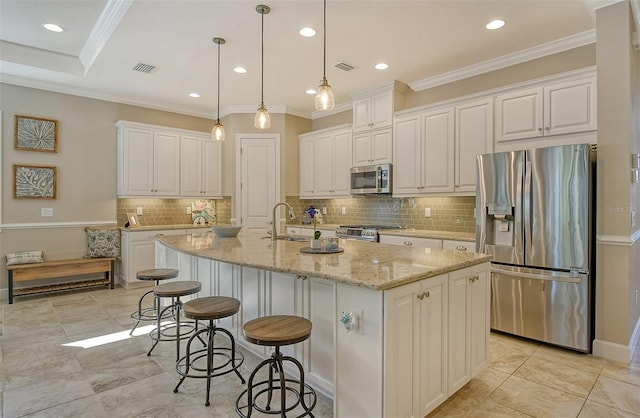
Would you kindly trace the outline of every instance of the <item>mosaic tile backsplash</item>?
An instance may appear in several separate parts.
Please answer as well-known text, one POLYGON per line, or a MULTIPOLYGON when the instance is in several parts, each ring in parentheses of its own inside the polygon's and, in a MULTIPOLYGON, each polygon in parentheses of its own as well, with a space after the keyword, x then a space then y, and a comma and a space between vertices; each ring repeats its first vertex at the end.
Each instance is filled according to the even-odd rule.
MULTIPOLYGON (((327 212, 323 219, 324 224, 363 224, 396 225, 411 228, 430 230, 475 233, 475 220, 474 216, 475 196, 396 198, 385 196, 371 196, 340 199, 327 199, 303 200, 295 196, 288 196, 285 200, 293 206, 296 217, 291 223, 298 224, 302 222, 302 215, 309 206, 313 205, 318 209, 326 208, 327 212), (425 217, 425 208, 431 208, 431 217, 425 217), (346 214, 341 214, 344 206, 346 214)), ((127 213, 135 213, 137 207, 143 207, 143 215, 139 217, 141 224, 146 226, 180 224, 190 224, 192 217, 186 210, 195 199, 119 199, 117 208, 118 224, 122 226, 127 222, 127 213)), ((231 224, 231 197, 227 196, 222 199, 209 200, 216 211, 217 224, 231 224)))

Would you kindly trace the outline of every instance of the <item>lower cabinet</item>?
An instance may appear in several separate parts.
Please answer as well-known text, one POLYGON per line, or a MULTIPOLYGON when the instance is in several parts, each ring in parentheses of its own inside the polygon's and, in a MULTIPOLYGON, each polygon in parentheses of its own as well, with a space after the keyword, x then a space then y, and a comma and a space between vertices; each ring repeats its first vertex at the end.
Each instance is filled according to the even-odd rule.
POLYGON ((442 240, 438 239, 417 237, 413 237, 392 235, 380 235, 379 240, 380 243, 399 245, 415 246, 421 248, 429 248, 442 249, 442 240))
POLYGON ((424 417, 433 410, 447 398, 447 335, 448 279, 447 274, 385 291, 386 332, 387 350, 384 367, 385 383, 385 417, 424 417))

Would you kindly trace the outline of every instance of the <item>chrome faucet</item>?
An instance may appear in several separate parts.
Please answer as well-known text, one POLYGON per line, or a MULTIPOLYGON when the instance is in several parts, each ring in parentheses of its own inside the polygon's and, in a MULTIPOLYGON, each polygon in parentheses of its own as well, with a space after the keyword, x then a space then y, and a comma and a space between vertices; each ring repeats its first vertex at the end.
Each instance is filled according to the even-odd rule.
POLYGON ((270 233, 272 241, 277 239, 276 216, 276 209, 280 206, 285 204, 288 208, 288 215, 291 220, 295 219, 295 217, 292 206, 289 203, 285 202, 281 202, 276 204, 273 208, 272 213, 271 229, 270 233))

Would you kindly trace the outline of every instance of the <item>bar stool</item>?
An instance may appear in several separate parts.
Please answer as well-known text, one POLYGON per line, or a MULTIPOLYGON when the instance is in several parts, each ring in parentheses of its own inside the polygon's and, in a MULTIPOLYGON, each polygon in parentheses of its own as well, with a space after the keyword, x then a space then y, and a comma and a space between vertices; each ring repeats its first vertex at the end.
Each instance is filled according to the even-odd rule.
MULTIPOLYGON (((152 307, 143 308, 142 306, 146 297, 154 293, 153 288, 141 296, 138 303, 138 309, 130 315, 135 322, 134 326, 130 332, 130 336, 141 322, 146 321, 153 322, 157 321, 157 313, 156 298, 154 297, 152 307)), ((137 280, 150 281, 154 281, 156 286, 160 283, 160 281, 178 277, 179 271, 175 269, 166 269, 153 269, 143 270, 136 273, 137 280)), ((166 319, 172 316, 172 312, 167 311, 163 319, 166 319)))
POLYGON ((201 283, 196 281, 176 281, 157 285, 153 290, 157 303, 157 317, 158 317, 156 330, 149 334, 153 343, 147 355, 149 357, 159 341, 176 341, 176 362, 180 357, 180 341, 185 338, 197 329, 197 323, 184 323, 182 326, 186 327, 186 331, 181 329, 181 320, 182 303, 180 297, 198 293, 201 289, 201 283), (167 311, 175 312, 175 324, 164 325, 160 324, 167 311), (159 298, 172 298, 172 303, 161 310, 159 298), (173 329, 175 329, 174 333, 169 332, 173 329))
POLYGON ((235 315, 239 311, 240 301, 232 297, 213 296, 194 299, 183 304, 182 308, 185 317, 195 320, 209 320, 207 328, 196 331, 189 339, 186 346, 186 355, 178 360, 176 366, 177 373, 182 376, 174 390, 175 394, 186 378, 207 378, 205 407, 210 405, 211 378, 234 372, 240 379, 243 385, 246 381, 238 371, 244 360, 244 355, 236 349, 235 341, 232 335, 228 330, 216 326, 215 320, 235 315), (207 333, 207 343, 205 348, 193 351, 191 347, 193 341, 203 333, 207 333), (218 332, 225 334, 231 343, 231 347, 215 347, 214 338, 218 332), (206 357, 206 367, 196 364, 199 360, 206 357), (223 358, 221 363, 214 365, 215 356, 223 358))
POLYGON ((316 393, 309 385, 304 382, 304 371, 301 363, 293 357, 281 355, 280 347, 304 341, 310 337, 312 326, 310 321, 302 317, 286 315, 275 315, 254 319, 244 324, 244 336, 247 341, 258 345, 276 347, 271 357, 261 362, 250 375, 246 389, 241 393, 236 402, 236 413, 242 417, 250 417, 253 410, 268 414, 278 414, 284 417, 287 413, 300 406, 303 411, 298 417, 309 416, 313 417, 312 410, 316 404, 316 393), (284 365, 286 361, 293 363, 299 373, 299 379, 286 378, 284 372, 284 365), (254 379, 259 371, 265 366, 268 367, 268 379, 254 383, 254 379), (280 409, 276 410, 271 409, 271 402, 275 391, 279 390, 280 400, 280 409), (243 406, 239 405, 246 393, 247 404, 243 406), (287 403, 287 393, 294 394, 287 403), (305 402, 305 396, 311 401, 309 405, 305 402), (274 371, 280 375, 274 380, 274 371), (247 413, 243 414, 245 408, 247 413))

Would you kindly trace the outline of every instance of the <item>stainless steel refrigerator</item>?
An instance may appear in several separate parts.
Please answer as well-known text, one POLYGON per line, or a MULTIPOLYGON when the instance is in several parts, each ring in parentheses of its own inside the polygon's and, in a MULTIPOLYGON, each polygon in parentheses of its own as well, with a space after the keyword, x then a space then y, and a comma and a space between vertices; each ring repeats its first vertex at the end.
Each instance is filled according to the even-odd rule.
POLYGON ((476 223, 476 251, 493 254, 491 280, 492 297, 491 306, 491 328, 497 330, 585 352, 591 352, 593 321, 594 262, 595 258, 594 245, 595 151, 587 144, 477 155, 476 223))

